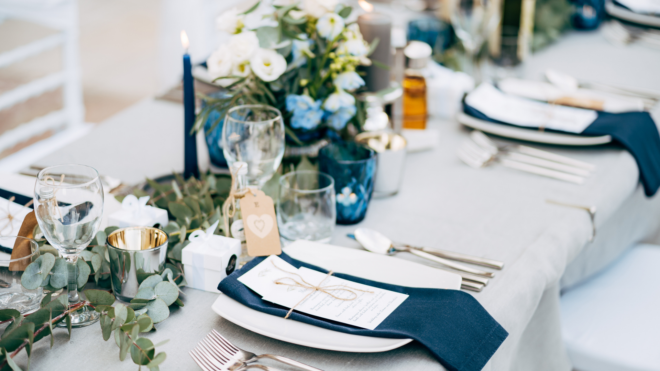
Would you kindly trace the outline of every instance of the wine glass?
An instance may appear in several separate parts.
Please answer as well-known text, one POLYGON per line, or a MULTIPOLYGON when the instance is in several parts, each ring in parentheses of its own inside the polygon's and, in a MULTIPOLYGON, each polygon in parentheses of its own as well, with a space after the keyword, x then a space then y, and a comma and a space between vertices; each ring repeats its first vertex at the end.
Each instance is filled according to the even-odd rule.
POLYGON ((499 11, 496 6, 499 2, 491 0, 454 0, 451 12, 450 17, 456 36, 460 39, 468 58, 467 71, 475 80, 476 85, 481 81, 482 77, 479 67, 478 55, 488 35, 496 29, 500 19, 499 11))
MULTIPOLYGON (((102 185, 97 171, 92 167, 81 165, 72 164, 48 167, 39 172, 35 185, 34 204, 35 214, 41 230, 48 242, 58 250, 60 254, 69 264, 69 272, 67 291, 69 306, 76 304, 80 301, 77 285, 77 274, 76 263, 78 256, 92 240, 95 236, 100 226, 104 203, 104 197, 102 185)), ((79 327, 89 325, 97 321, 100 316, 97 312, 87 307, 83 307, 71 314, 72 326, 79 327)))
POLYGON ((284 153, 285 145, 285 131, 281 112, 276 108, 265 105, 241 105, 228 110, 224 123, 222 135, 223 152, 229 166, 238 161, 246 162, 248 171, 247 178, 249 186, 260 188, 273 176, 280 164, 284 153))

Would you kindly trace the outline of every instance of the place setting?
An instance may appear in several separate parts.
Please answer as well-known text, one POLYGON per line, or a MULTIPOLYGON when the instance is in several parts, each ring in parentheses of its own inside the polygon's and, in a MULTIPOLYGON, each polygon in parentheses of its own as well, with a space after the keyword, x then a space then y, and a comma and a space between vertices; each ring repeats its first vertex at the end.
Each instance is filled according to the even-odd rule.
MULTIPOLYGON (((59 135, 31 151, 53 150, 36 162, 20 151, 6 174, 0 162, 0 369, 23 370, 72 368, 229 371, 404 369, 465 371, 519 369, 596 371, 594 364, 610 366, 602 348, 593 349, 587 341, 592 317, 578 310, 618 287, 603 276, 619 273, 638 241, 656 239, 660 177, 660 138, 655 117, 660 95, 638 80, 626 86, 588 78, 555 59, 550 69, 543 53, 557 53, 565 61, 572 42, 590 45, 594 38, 578 31, 597 28, 604 14, 651 28, 656 9, 640 0, 604 1, 595 21, 584 4, 515 4, 511 1, 313 0, 263 0, 222 4, 194 17, 198 24, 171 21, 185 12, 164 3, 168 48, 175 48, 177 69, 177 85, 157 98, 146 100, 67 145, 55 146, 59 135), (111 125, 124 125, 116 138, 111 125), (523 73, 529 65, 542 75, 523 73), (594 289, 582 297, 574 292, 594 289)), ((7 64, 46 47, 35 44, 0 60, 7 64)), ((605 38, 599 48, 612 51, 605 38)), ((597 34, 605 37, 611 24, 597 34)))

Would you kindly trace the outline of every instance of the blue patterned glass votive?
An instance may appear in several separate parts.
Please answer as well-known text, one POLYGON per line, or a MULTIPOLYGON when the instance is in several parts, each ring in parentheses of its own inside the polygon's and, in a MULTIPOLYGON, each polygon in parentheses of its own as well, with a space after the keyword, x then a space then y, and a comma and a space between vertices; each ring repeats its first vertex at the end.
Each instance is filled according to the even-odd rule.
POLYGON ((336 194, 337 224, 354 224, 363 220, 366 214, 367 208, 372 195, 377 165, 377 155, 375 151, 353 142, 341 142, 327 145, 319 151, 319 167, 321 172, 328 174, 334 178, 334 185, 336 194))
MULTIPOLYGON (((204 125, 205 138, 209 152, 209 156, 212 163, 216 166, 222 168, 227 168, 228 166, 224 155, 221 141, 224 121, 224 115, 221 116, 219 111, 213 110, 209 115, 204 125)), ((223 91, 219 91, 208 95, 213 98, 224 98, 230 95, 223 91)), ((202 109, 206 106, 205 101, 202 99, 202 109)))

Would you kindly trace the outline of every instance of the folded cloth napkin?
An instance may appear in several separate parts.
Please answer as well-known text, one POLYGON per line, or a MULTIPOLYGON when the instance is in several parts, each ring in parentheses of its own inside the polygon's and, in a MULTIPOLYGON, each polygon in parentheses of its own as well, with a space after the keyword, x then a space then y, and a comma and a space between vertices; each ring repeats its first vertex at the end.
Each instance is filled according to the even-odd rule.
MULTIPOLYGON (((637 162, 640 174, 640 180, 643 185, 646 196, 651 197, 660 189, 660 134, 656 125, 651 116, 648 112, 633 112, 617 113, 597 112, 597 117, 581 134, 592 136, 610 135, 618 143, 631 153, 637 162)), ((492 119, 464 102, 464 113, 479 119, 509 125, 508 123, 492 119)), ((545 129, 551 132, 555 130, 545 129)))
MULTIPOLYGON (((412 338, 425 345, 444 367, 452 371, 460 371, 481 370, 506 338, 508 334, 470 294, 455 290, 413 288, 386 284, 344 274, 336 273, 335 276, 355 282, 409 295, 403 303, 373 331, 315 317, 294 311, 289 319, 336 331, 358 335, 391 338, 412 338)), ((264 260, 263 256, 253 260, 221 281, 217 289, 242 304, 259 311, 284 318, 289 309, 262 300, 260 296, 237 280, 243 274, 264 260)), ((328 272, 321 268, 293 259, 283 252, 280 257, 297 268, 304 267, 322 272, 328 272)))
MULTIPOLYGON (((20 205, 26 205, 30 200, 31 202, 32 198, 21 194, 16 193, 0 188, 0 198, 3 198, 8 200, 12 197, 15 197, 14 202, 20 205)), ((28 207, 33 208, 32 204, 28 207)))

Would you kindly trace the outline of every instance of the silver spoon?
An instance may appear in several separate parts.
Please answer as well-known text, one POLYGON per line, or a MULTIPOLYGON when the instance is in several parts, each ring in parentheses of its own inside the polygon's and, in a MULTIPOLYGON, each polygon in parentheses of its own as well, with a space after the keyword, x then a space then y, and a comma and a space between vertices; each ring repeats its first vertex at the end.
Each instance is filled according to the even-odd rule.
MULTIPOLYGON (((490 278, 494 277, 494 273, 471 268, 462 264, 456 263, 446 259, 441 258, 420 250, 409 247, 397 247, 393 245, 392 241, 385 236, 378 232, 367 228, 357 228, 354 233, 356 240, 367 250, 375 253, 387 255, 393 255, 399 252, 406 252, 441 264, 445 266, 462 272, 466 272, 473 275, 490 278)), ((465 279, 487 285, 488 280, 478 277, 462 275, 465 279)))

